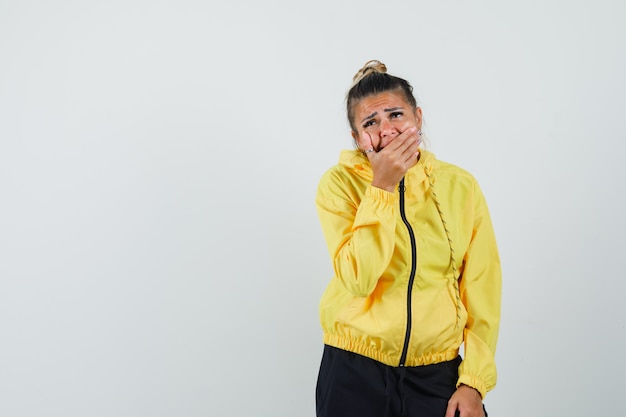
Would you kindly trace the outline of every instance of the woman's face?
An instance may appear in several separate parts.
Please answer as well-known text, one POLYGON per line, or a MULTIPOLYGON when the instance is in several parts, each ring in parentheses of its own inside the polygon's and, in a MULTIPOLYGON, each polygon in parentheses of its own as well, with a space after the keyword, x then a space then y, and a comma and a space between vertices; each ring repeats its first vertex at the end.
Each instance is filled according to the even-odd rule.
POLYGON ((372 147, 378 152, 390 143, 398 135, 411 127, 416 127, 419 131, 422 126, 422 112, 418 106, 414 111, 401 92, 390 91, 370 96, 358 101, 354 108, 354 124, 358 130, 351 133, 362 151, 372 147), (370 140, 365 137, 369 136, 370 140))

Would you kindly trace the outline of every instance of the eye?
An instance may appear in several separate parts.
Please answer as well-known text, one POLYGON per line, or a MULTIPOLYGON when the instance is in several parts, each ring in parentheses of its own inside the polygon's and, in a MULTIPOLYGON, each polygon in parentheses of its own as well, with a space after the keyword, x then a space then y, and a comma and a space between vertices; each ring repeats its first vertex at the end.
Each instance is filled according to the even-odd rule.
POLYGON ((371 119, 367 121, 362 125, 363 128, 367 128, 375 124, 375 120, 373 119, 371 119))
POLYGON ((402 116, 403 114, 403 112, 399 111, 395 111, 391 113, 390 114, 390 118, 397 118, 402 116))

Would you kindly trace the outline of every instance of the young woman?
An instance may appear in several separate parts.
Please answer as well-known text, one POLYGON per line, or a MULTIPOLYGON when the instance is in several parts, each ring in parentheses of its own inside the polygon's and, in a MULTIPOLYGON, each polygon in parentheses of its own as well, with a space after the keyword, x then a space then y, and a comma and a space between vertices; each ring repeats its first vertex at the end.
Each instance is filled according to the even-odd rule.
POLYGON ((321 299, 320 314, 325 346, 316 389, 317 417, 360 416, 481 417, 486 415, 481 400, 496 384, 495 351, 500 315, 501 269, 493 230, 485 199, 474 178, 459 167, 437 160, 433 154, 421 148, 422 111, 417 105, 410 85, 406 80, 387 74, 385 64, 370 60, 355 76, 347 97, 347 115, 358 150, 342 152, 338 164, 327 171, 319 183, 316 204, 335 274, 321 299), (459 347, 464 344, 464 358, 459 357, 459 347))

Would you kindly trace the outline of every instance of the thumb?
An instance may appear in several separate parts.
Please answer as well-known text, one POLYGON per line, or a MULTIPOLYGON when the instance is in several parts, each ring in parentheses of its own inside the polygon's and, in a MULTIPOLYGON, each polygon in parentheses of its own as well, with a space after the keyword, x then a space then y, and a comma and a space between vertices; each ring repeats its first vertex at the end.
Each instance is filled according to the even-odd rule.
POLYGON ((371 156, 368 154, 375 152, 370 134, 366 132, 362 132, 361 137, 361 143, 363 151, 368 158, 371 156))
POLYGON ((446 417, 455 417, 455 413, 457 410, 457 402, 455 401, 449 401, 445 416, 446 417))

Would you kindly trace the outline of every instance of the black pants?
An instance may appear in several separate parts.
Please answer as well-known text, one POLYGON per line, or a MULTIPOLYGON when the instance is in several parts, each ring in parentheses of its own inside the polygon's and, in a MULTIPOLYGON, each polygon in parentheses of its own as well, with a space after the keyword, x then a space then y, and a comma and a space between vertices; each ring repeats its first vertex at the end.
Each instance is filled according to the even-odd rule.
POLYGON ((450 361, 431 365, 412 367, 391 367, 366 357, 325 345, 316 390, 317 417, 444 417, 449 399, 455 391, 458 378, 458 367, 461 361, 460 356, 450 361))

